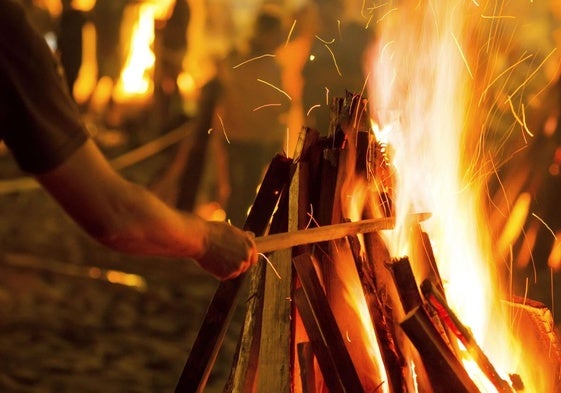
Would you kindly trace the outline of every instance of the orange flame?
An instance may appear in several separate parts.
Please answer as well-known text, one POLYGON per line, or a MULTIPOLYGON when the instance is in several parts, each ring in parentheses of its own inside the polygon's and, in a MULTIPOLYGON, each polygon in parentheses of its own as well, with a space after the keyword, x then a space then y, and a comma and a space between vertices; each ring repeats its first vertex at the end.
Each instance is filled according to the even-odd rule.
POLYGON ((126 8, 124 16, 124 21, 131 20, 135 21, 132 30, 129 52, 119 79, 116 84, 114 92, 114 99, 118 102, 123 102, 135 97, 144 97, 152 93, 154 87, 152 78, 155 61, 155 57, 152 51, 151 46, 154 40, 154 8, 149 4, 139 4, 137 5, 130 5, 126 8))
MULTIPOLYGON (((433 243, 439 271, 444 282, 448 302, 453 310, 472 331, 476 340, 504 379, 508 380, 507 373, 518 373, 522 378, 528 391, 549 391, 530 369, 535 366, 528 353, 523 354, 525 363, 521 363, 521 344, 515 341, 500 299, 507 297, 501 291, 492 252, 490 235, 487 231, 481 204, 483 185, 485 181, 482 156, 484 135, 475 131, 486 128, 477 122, 489 116, 484 104, 495 97, 487 96, 490 85, 480 86, 479 81, 495 83, 491 61, 484 65, 476 56, 484 52, 488 59, 494 59, 492 39, 487 38, 486 48, 477 48, 479 23, 488 9, 495 13, 489 30, 493 31, 504 15, 504 2, 491 2, 486 9, 475 2, 449 0, 437 2, 405 2, 380 19, 378 40, 371 63, 371 111, 376 119, 377 139, 394 147, 391 160, 397 171, 395 203, 398 226, 387 238, 388 245, 395 256, 409 255, 410 247, 404 219, 410 213, 427 211, 433 214, 425 229, 433 243), (475 97, 476 91, 483 91, 481 97, 475 97)), ((513 108, 511 98, 521 87, 492 105, 510 109, 515 122, 523 129, 524 138, 531 136, 524 121, 524 106, 513 108)), ((475 376, 475 371, 469 371, 482 392, 497 392, 493 386, 475 376)), ((466 368, 473 369, 466 361, 466 368)))

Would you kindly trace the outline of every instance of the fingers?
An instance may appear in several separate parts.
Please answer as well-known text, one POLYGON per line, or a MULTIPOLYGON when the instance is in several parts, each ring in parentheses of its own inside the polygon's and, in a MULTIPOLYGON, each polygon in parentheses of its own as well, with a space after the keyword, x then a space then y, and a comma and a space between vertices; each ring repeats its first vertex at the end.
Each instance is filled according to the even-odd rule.
POLYGON ((222 222, 209 222, 209 239, 207 252, 199 260, 199 264, 206 270, 222 281, 235 278, 244 273, 250 268, 258 262, 258 251, 254 240, 255 236, 252 232, 247 232, 238 228, 222 222))

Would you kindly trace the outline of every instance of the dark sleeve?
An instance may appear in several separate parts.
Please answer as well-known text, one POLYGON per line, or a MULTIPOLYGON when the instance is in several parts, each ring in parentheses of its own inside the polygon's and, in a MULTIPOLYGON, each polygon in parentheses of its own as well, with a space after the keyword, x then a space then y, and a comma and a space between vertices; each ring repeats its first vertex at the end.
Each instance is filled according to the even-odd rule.
POLYGON ((60 165, 79 147, 87 140, 88 136, 77 107, 69 93, 63 78, 61 68, 42 36, 31 26, 22 8, 13 0, 0 0, 0 136, 10 150, 22 170, 35 174, 46 172, 60 165))

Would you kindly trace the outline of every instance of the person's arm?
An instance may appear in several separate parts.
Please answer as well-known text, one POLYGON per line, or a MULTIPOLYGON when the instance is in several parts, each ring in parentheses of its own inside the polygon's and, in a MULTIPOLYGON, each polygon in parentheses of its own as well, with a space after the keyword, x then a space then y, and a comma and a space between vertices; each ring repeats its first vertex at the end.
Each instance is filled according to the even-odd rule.
POLYGON ((252 238, 245 232, 224 222, 214 222, 206 221, 193 214, 183 213, 171 208, 144 188, 126 180, 113 170, 93 141, 88 140, 62 164, 50 171, 36 176, 38 180, 78 224, 95 239, 112 249, 122 252, 141 255, 155 255, 167 257, 189 257, 198 261, 202 268, 220 279, 229 279, 237 276, 246 270, 257 261, 257 252, 252 238))

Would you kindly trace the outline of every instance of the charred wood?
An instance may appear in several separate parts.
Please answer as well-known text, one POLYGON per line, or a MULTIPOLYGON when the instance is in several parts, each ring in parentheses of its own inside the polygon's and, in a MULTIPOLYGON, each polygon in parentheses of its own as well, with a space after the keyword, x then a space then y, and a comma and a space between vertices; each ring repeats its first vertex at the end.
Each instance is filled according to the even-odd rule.
POLYGON ((421 286, 422 293, 429 303, 436 311, 440 316, 441 319, 462 343, 475 362, 495 387, 499 393, 512 393, 514 392, 508 382, 502 379, 488 358, 480 347, 467 327, 466 328, 455 314, 448 306, 444 297, 432 284, 429 280, 424 280, 421 286))
POLYGON ((470 378, 463 366, 446 344, 432 323, 429 316, 422 307, 417 307, 408 313, 400 325, 419 353, 431 383, 434 393, 447 393, 451 392, 460 393, 481 393, 470 378))
POLYGON ((377 293, 375 282, 375 272, 371 270, 360 253, 360 245, 357 236, 349 236, 348 239, 359 278, 365 296, 366 302, 374 328, 381 354, 388 377, 388 383, 391 392, 401 392, 406 391, 406 385, 403 372, 406 366, 403 356, 396 342, 394 327, 392 320, 392 315, 387 315, 381 300, 377 293))

